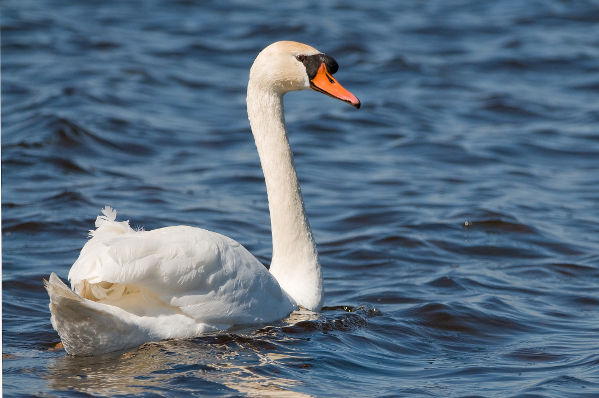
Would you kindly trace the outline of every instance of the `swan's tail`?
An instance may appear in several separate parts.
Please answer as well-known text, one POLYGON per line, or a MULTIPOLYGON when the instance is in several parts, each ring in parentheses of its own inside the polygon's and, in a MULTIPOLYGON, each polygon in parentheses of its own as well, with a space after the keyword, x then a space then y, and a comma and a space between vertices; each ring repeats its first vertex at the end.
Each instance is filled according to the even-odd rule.
POLYGON ((45 287, 50 297, 50 308, 52 325, 59 335, 66 351, 72 355, 94 355, 123 349, 141 344, 150 339, 146 332, 130 319, 122 309, 85 299, 73 292, 56 274, 52 273, 48 281, 44 280, 45 287))

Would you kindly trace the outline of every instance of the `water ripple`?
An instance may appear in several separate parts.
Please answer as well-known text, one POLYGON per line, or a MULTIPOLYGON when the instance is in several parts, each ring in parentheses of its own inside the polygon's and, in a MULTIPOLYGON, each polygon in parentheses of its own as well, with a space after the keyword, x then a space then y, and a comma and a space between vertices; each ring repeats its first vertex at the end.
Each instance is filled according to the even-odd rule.
POLYGON ((2 10, 2 170, 3 390, 6 395, 206 396, 572 396, 589 397, 599 395, 597 343, 599 256, 597 94, 599 84, 597 4, 593 1, 403 2, 287 2, 256 4, 238 1, 112 3, 7 1, 2 10), (134 225, 148 229, 176 224, 190 224, 224 233, 241 242, 268 266, 271 256, 270 229, 264 184, 245 112, 245 88, 252 59, 267 43, 283 39, 304 41, 335 56, 340 65, 338 80, 364 102, 359 112, 323 96, 293 93, 286 97, 286 120, 307 210, 322 262, 326 295, 322 313, 299 311, 279 322, 178 341, 163 341, 91 359, 65 356, 49 321, 48 300, 40 280, 53 271, 65 278, 101 208, 109 203, 134 225))

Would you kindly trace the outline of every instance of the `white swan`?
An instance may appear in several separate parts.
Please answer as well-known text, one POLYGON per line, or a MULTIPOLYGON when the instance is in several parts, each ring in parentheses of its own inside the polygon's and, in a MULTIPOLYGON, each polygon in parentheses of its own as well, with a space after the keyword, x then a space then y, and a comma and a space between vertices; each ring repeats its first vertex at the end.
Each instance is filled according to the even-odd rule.
POLYGON ((334 59, 304 44, 293 42, 276 42, 260 52, 251 68, 247 92, 247 108, 250 122, 265 178, 271 220, 273 252, 270 272, 238 242, 219 234, 190 226, 173 226, 150 231, 136 231, 130 228, 128 221, 116 222, 116 211, 107 206, 96 220, 96 229, 90 232, 91 239, 86 243, 68 275, 73 290, 69 289, 54 273, 44 283, 50 297, 51 323, 58 333, 67 352, 73 355, 94 355, 136 346, 145 342, 171 338, 190 338, 209 331, 226 329, 236 325, 260 324, 281 319, 300 306, 313 311, 321 310, 323 298, 322 275, 315 245, 306 215, 284 124, 283 96, 286 92, 311 88, 359 107, 360 101, 331 77, 339 69, 334 59))

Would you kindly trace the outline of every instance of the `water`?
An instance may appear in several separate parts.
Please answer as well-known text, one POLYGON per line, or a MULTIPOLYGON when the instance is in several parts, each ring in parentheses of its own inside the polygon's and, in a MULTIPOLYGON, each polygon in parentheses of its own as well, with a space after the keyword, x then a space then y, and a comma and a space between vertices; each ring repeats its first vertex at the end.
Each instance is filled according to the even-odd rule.
POLYGON ((2 2, 2 161, 3 387, 5 396, 189 396, 454 396, 599 397, 599 5, 593 1, 424 1, 376 2, 321 1, 267 2, 89 2, 15 0, 2 2), (271 248, 265 188, 245 112, 245 86, 251 61, 263 46, 282 38, 306 42, 334 56, 340 64, 339 81, 363 101, 360 110, 313 92, 293 93, 286 98, 287 122, 307 209, 324 267, 326 306, 320 314, 300 313, 261 328, 216 334, 185 341, 157 342, 119 353, 92 358, 75 358, 51 347, 59 341, 49 322, 48 299, 40 281, 52 271, 65 278, 101 208, 108 203, 119 211, 119 216, 147 229, 176 224, 198 225, 236 238, 268 265, 271 248))

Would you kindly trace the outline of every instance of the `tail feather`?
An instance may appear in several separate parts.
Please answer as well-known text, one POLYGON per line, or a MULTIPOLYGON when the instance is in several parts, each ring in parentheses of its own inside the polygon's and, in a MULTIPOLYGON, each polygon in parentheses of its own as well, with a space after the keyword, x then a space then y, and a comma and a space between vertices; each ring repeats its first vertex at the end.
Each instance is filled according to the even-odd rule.
POLYGON ((59 335, 67 353, 74 355, 94 355, 118 350, 138 345, 150 339, 147 332, 132 320, 129 315, 119 308, 114 307, 82 298, 72 291, 56 274, 52 273, 48 281, 44 280, 44 284, 50 297, 50 308, 52 325, 59 335))
POLYGON ((73 292, 53 271, 48 280, 43 279, 44 286, 48 292, 51 300, 60 298, 69 299, 79 301, 83 299, 73 292))

